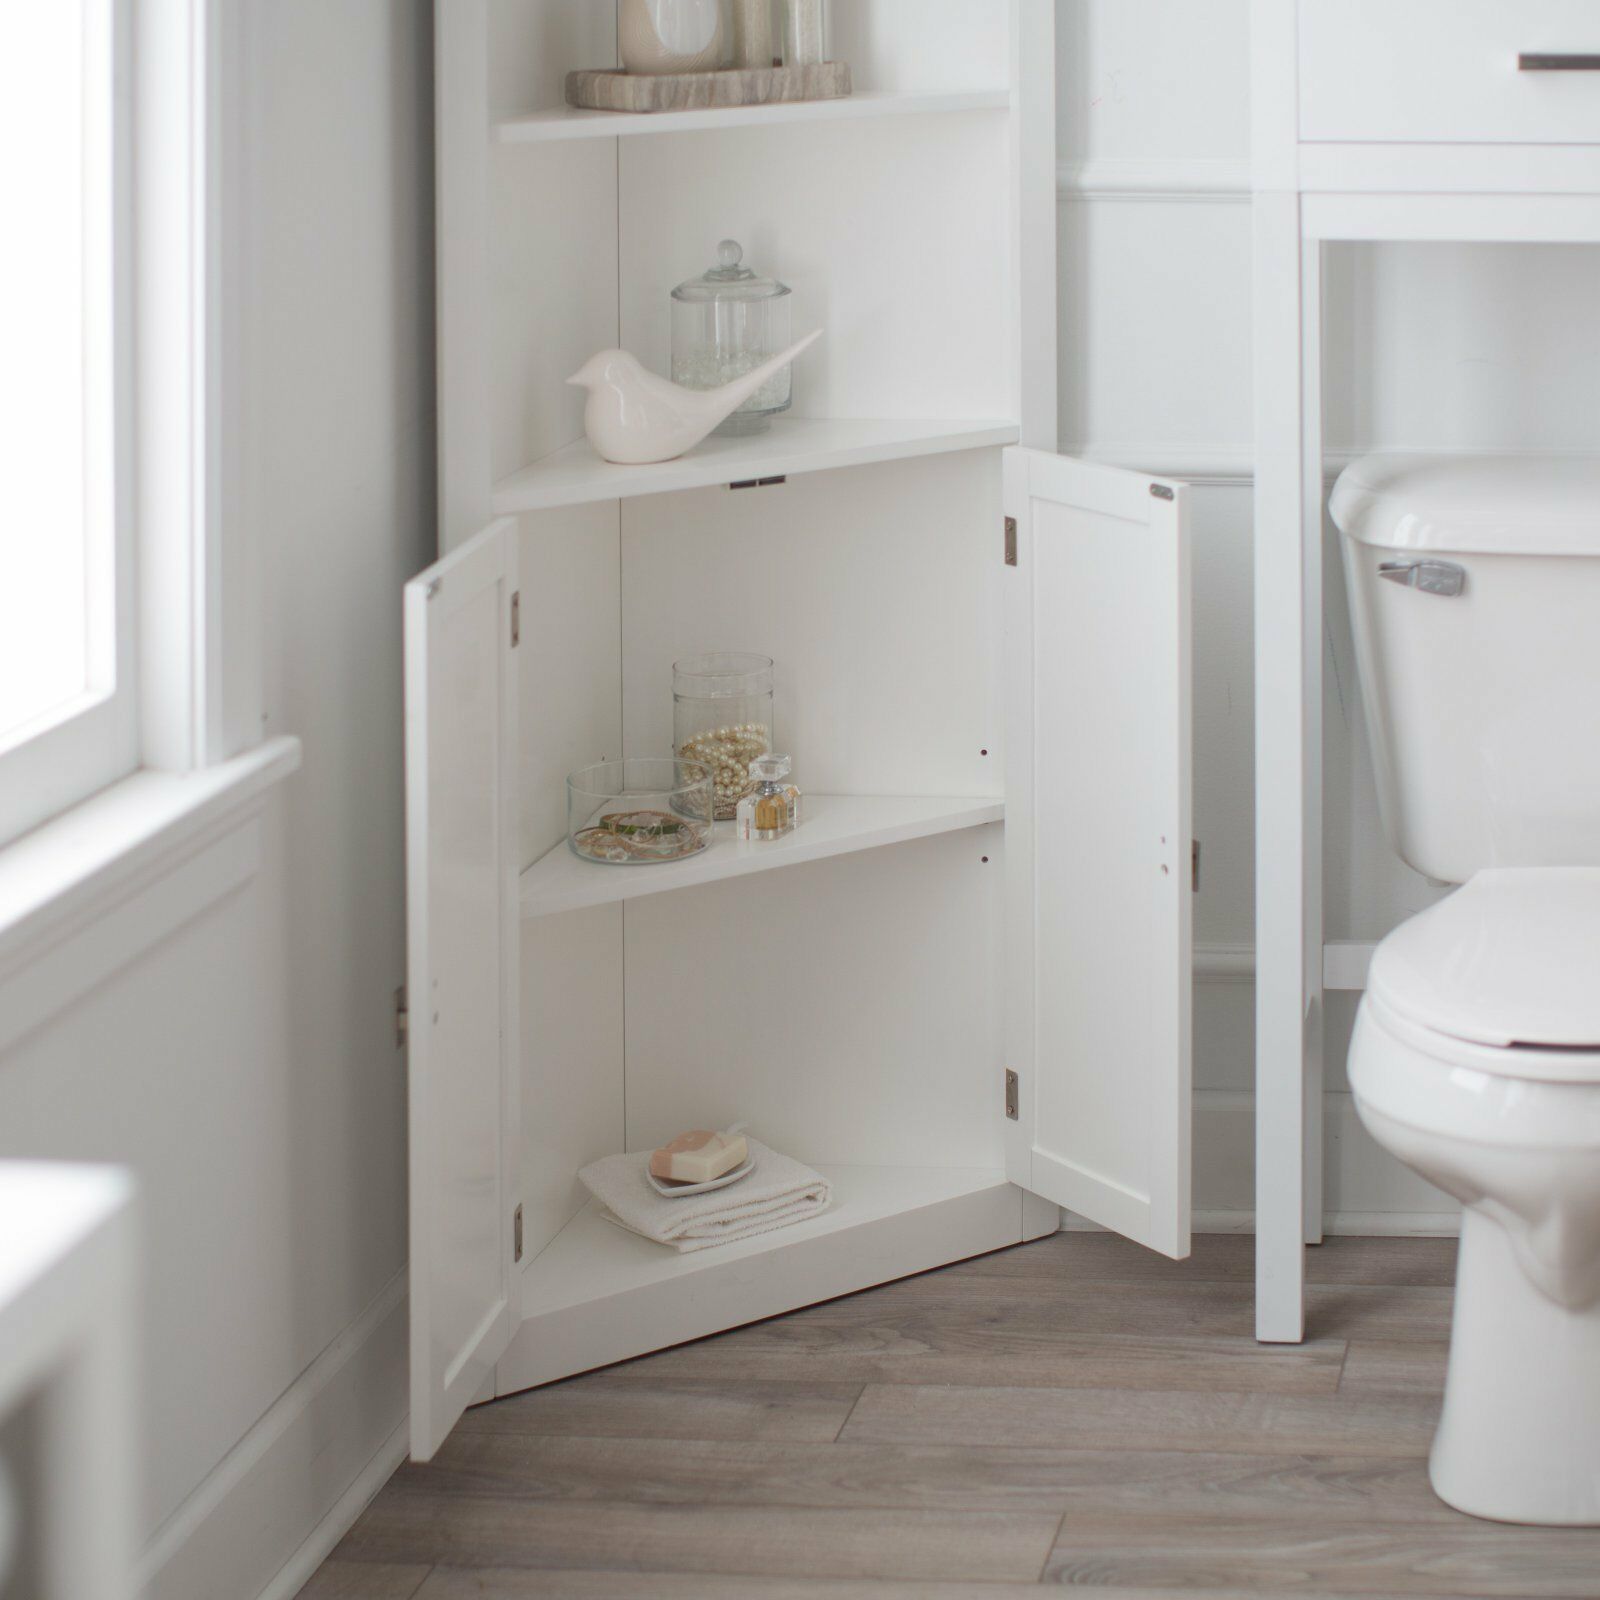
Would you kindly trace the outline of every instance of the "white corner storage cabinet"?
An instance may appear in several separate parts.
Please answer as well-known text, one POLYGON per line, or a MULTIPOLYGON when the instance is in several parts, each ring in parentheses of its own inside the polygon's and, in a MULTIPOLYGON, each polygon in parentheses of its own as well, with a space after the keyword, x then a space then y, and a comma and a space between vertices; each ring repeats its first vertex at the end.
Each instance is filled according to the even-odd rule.
MULTIPOLYGON (((1323 659, 1326 486, 1334 461, 1325 440, 1323 370, 1371 358, 1371 330, 1327 324, 1326 291, 1333 252, 1372 245, 1600 244, 1600 6, 1578 0, 1252 0, 1256 465, 1257 1096, 1256 1159, 1257 1335, 1265 1341, 1298 1342, 1304 1335, 1305 1244, 1321 1241, 1323 1225, 1322 1122, 1326 992, 1363 990, 1374 942, 1328 939, 1324 925, 1323 659)), ((1523 389, 1580 395, 1583 414, 1593 415, 1593 363, 1566 330, 1530 349, 1520 328, 1507 330, 1509 343, 1525 345, 1499 366, 1479 361, 1467 344, 1476 322, 1458 316, 1446 395, 1430 420, 1457 436, 1418 440, 1379 416, 1359 449, 1527 450, 1510 371, 1538 373, 1523 389)), ((1401 428, 1418 428, 1418 407, 1398 407, 1401 428)))
POLYGON ((409 901, 412 1453, 429 1458, 467 1405, 1047 1233, 1064 1207, 1173 1256, 1188 1252, 1191 920, 1189 583, 1183 487, 1056 456, 1054 0, 835 0, 834 54, 852 65, 857 93, 828 103, 638 116, 568 110, 565 72, 615 61, 615 8, 594 0, 443 0, 437 9, 441 557, 405 593, 409 901), (627 869, 580 864, 566 846, 565 775, 598 759, 671 754, 671 661, 707 649, 759 650, 777 660, 776 734, 806 795, 806 821, 778 846, 717 841, 691 861, 627 869), (826 331, 796 370, 796 407, 760 437, 719 439, 658 467, 606 466, 583 439, 579 393, 564 382, 594 351, 618 345, 667 370, 670 287, 701 269, 725 236, 794 287, 795 332, 826 331), (577 1182, 587 1161, 735 1120, 830 1177, 833 1208, 804 1225, 683 1256, 610 1225, 577 1182))

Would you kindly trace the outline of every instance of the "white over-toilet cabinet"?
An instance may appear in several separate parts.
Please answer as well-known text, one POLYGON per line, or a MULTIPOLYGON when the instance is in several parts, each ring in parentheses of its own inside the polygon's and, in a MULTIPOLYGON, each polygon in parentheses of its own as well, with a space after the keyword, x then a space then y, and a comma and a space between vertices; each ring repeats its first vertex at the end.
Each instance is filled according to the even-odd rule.
POLYGON ((468 1404, 1047 1233, 1063 1207, 1174 1256, 1187 1253, 1189 1226, 1191 881, 1188 574, 1184 488, 1056 456, 1054 0, 834 0, 834 54, 852 64, 858 93, 839 102, 634 118, 564 109, 565 71, 615 60, 614 8, 601 0, 442 0, 437 7, 441 559, 406 590, 413 1455, 430 1457, 468 1404), (565 774, 602 758, 671 753, 671 661, 707 649, 759 650, 777 660, 777 736, 808 799, 803 827, 778 845, 716 844, 690 861, 625 870, 577 862, 565 845, 565 774), (563 382, 593 351, 619 344, 666 371, 671 285, 703 269, 724 236, 794 287, 795 332, 826 331, 796 370, 796 408, 762 437, 716 440, 660 467, 607 467, 582 440, 580 393, 563 382), (682 1257, 600 1217, 576 1178, 591 1159, 734 1120, 831 1177, 833 1209, 799 1227, 682 1257))

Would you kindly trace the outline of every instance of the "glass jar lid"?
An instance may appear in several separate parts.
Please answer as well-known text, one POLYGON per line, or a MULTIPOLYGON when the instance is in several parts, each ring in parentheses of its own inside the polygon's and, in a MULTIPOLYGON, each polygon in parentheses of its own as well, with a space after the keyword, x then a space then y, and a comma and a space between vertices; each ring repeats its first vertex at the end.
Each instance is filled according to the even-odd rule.
POLYGON ((702 275, 679 284, 672 292, 674 300, 693 303, 766 300, 790 294, 790 288, 777 280, 757 273, 743 264, 743 248, 736 240, 726 239, 718 245, 718 263, 702 275))

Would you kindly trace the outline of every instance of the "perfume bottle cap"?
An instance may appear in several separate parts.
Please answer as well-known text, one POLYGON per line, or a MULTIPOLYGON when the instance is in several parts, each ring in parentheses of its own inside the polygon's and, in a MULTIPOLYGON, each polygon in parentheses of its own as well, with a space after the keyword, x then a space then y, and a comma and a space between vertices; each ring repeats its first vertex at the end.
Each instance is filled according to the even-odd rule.
POLYGON ((792 770, 792 760, 788 755, 773 753, 755 758, 750 765, 749 771, 752 778, 759 782, 777 782, 789 776, 792 770))

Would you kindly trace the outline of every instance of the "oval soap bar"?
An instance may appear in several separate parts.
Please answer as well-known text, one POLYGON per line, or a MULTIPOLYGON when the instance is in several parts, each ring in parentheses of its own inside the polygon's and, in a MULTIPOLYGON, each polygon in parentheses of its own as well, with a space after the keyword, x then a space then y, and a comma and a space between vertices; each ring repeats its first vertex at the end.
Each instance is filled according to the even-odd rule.
POLYGON ((651 1154, 649 1166, 650 1173, 660 1180, 695 1184, 709 1182, 742 1165, 748 1157, 747 1141, 742 1134, 729 1134, 705 1130, 694 1130, 681 1134, 651 1154))

